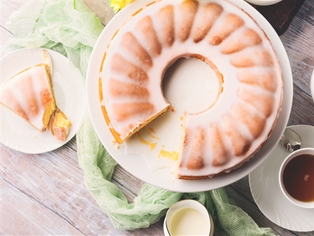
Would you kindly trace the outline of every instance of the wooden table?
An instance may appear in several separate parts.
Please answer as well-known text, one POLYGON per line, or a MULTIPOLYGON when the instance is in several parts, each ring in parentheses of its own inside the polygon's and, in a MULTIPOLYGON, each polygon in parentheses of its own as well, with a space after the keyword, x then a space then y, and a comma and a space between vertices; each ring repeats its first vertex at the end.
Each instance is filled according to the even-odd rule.
MULTIPOLYGON (((146 229, 141 229, 133 231, 119 231, 113 227, 109 219, 98 206, 85 187, 83 181, 83 172, 78 163, 76 142, 74 138, 64 146, 52 152, 38 155, 25 154, 11 149, 0 143, 0 234, 21 235, 108 235, 163 235, 162 220, 146 229)), ((294 100, 289 125, 301 124, 314 125, 314 103, 311 96, 310 87, 310 79, 314 63, 314 0, 306 0, 286 32, 280 36, 290 60, 294 81, 294 100)), ((253 199, 249 188, 248 176, 226 187, 229 197, 234 199, 238 205, 252 217, 260 227, 271 227, 278 235, 314 235, 314 232, 302 233, 288 231, 271 222, 260 212, 253 199)), ((113 181, 124 193, 130 202, 136 196, 143 183, 118 166, 114 174, 113 181)), ((12 12, 20 8, 26 2, 22 0, 0 0, 0 41, 1 49, 12 35, 10 31, 6 29, 5 23, 12 12)), ((109 1, 105 0, 92 1, 85 0, 85 2, 101 19, 105 24, 113 13, 104 12, 101 7, 109 1)), ((5 52, 1 51, 2 57, 5 52)))

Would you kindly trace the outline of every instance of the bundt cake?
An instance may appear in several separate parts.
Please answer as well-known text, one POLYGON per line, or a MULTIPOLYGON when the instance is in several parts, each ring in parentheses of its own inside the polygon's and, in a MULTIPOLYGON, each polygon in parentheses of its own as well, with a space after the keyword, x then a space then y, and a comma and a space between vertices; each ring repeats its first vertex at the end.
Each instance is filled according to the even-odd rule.
POLYGON ((185 123, 182 136, 182 147, 178 164, 177 177, 183 179, 196 179, 207 178, 226 173, 240 166, 251 158, 262 146, 270 136, 276 124, 281 108, 283 93, 283 85, 280 64, 269 40, 263 31, 249 15, 228 1, 206 0, 201 1, 191 0, 153 1, 136 12, 114 35, 104 56, 99 79, 101 105, 105 119, 112 134, 118 143, 121 143, 148 123, 167 110, 170 105, 164 98, 161 86, 163 77, 168 67, 179 58, 186 57, 193 57, 205 61, 215 72, 220 84, 220 94, 215 104, 200 112, 193 114, 185 113, 185 123))

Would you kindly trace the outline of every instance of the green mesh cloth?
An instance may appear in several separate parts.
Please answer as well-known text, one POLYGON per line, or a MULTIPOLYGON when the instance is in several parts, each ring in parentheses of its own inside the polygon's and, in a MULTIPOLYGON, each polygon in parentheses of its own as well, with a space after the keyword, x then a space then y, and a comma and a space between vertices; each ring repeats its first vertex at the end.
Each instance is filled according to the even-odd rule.
MULTIPOLYGON (((215 235, 274 235, 271 229, 258 227, 254 221, 240 208, 230 203, 225 191, 223 188, 201 193, 178 193, 169 191, 144 183, 138 195, 130 204, 124 195, 111 180, 114 171, 117 164, 104 148, 94 130, 87 113, 76 137, 79 163, 84 172, 85 186, 102 209, 110 218, 115 228, 123 230, 130 230, 147 227, 162 218, 170 206, 181 199, 194 199, 204 204, 215 221, 215 235)), ((10 47, 18 48, 25 47, 29 48, 36 47, 48 48, 60 52, 69 58, 81 71, 85 78, 89 58, 92 52, 92 48, 103 28, 101 23, 94 13, 90 12, 81 1, 59 0, 31 0, 23 7, 12 15, 8 23, 8 27, 15 36, 10 42, 10 47)))

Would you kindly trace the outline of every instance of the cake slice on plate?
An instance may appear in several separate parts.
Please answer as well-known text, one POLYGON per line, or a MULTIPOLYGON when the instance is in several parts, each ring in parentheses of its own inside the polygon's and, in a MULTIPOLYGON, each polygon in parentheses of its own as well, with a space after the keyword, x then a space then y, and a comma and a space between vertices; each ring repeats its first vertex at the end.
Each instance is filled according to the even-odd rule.
MULTIPOLYGON (((15 75, 0 87, 0 103, 21 117, 31 125, 41 132, 46 131, 49 127, 54 130, 55 122, 51 124, 51 118, 55 116, 56 111, 60 111, 56 104, 52 83, 52 62, 50 56, 46 50, 43 50, 43 62, 25 69, 15 75)), ((63 134, 56 137, 58 139, 62 141, 66 139, 71 123, 69 120, 65 128, 61 127, 63 130, 63 134)), ((67 120, 66 116, 64 115, 65 119, 67 120)), ((50 131, 54 134, 55 132, 50 131)))
MULTIPOLYGON (((51 115, 56 111, 56 104, 52 88, 52 81, 50 69, 50 66, 44 63, 41 63, 27 68, 10 78, 0 89, 0 103, 2 104, 15 113, 26 120, 27 122, 43 133, 48 127, 51 115)), ((43 53, 43 57, 45 57, 46 53, 43 53)))

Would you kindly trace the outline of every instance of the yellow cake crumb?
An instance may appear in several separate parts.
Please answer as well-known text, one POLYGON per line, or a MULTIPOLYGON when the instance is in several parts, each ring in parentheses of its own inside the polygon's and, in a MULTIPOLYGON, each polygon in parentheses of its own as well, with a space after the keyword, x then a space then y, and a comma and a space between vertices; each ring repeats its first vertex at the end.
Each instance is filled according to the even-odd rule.
POLYGON ((164 157, 162 158, 167 158, 171 160, 176 161, 179 159, 179 153, 176 151, 172 151, 172 152, 162 149, 161 149, 158 156, 159 158, 164 157))
POLYGON ((149 146, 151 151, 155 149, 157 145, 157 143, 149 140, 145 140, 140 133, 139 131, 137 134, 136 132, 137 137, 139 138, 140 142, 148 146, 149 146))

